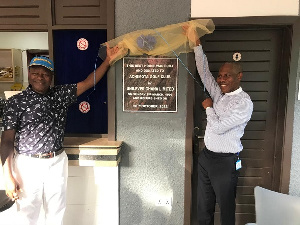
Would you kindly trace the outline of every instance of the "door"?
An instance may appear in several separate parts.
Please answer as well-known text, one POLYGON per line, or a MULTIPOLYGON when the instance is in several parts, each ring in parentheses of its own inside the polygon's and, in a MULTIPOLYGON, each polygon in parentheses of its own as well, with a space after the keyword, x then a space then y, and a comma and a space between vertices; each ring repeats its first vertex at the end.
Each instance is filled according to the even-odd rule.
MULTIPOLYGON (((217 29, 212 35, 207 35, 201 39, 202 45, 208 59, 210 69, 213 75, 216 76, 221 65, 227 61, 239 60, 243 68, 243 76, 241 84, 243 90, 249 94, 254 104, 254 110, 251 119, 245 129, 245 133, 241 140, 244 148, 240 155, 242 162, 242 166, 238 183, 237 193, 236 224, 243 225, 249 222, 255 222, 255 210, 254 187, 259 186, 278 191, 280 178, 280 174, 279 170, 281 163, 280 157, 282 149, 283 131, 284 113, 287 82, 286 84, 288 57, 284 58, 285 52, 284 43, 286 43, 286 28, 278 27, 269 27, 267 28, 249 28, 217 29)), ((204 145, 203 140, 206 124, 206 115, 204 110, 201 105, 202 92, 198 84, 195 81, 194 132, 195 136, 194 147, 194 162, 193 185, 196 185, 197 173, 197 155, 204 145)), ((196 188, 193 186, 193 212, 196 213, 196 188)), ((219 210, 216 206, 215 224, 219 224, 219 210)), ((193 215, 193 220, 196 220, 196 215, 193 215)))

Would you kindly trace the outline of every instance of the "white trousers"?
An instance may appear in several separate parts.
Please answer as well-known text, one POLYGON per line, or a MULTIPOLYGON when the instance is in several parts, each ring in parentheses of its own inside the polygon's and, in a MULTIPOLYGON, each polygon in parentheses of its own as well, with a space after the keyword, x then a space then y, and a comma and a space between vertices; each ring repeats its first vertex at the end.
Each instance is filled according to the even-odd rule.
POLYGON ((40 215, 41 207, 43 207, 45 214, 45 223, 48 225, 63 225, 63 218, 66 206, 66 192, 68 173, 68 159, 66 153, 64 152, 55 157, 46 159, 34 158, 22 155, 16 155, 14 167, 14 171, 16 179, 19 183, 23 193, 20 194, 20 198, 17 202, 18 213, 23 225, 36 225, 40 215))

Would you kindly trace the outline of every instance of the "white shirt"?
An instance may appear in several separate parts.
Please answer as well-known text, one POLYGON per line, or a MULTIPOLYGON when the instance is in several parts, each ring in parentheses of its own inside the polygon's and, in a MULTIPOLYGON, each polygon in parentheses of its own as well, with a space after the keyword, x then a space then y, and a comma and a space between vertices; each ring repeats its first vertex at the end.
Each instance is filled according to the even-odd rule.
POLYGON ((223 94, 219 86, 209 70, 207 59, 203 51, 202 46, 199 46, 194 48, 197 69, 201 79, 213 101, 213 108, 206 108, 207 120, 207 124, 204 139, 205 145, 210 151, 224 153, 239 153, 243 148, 240 138, 243 136, 245 127, 250 119, 253 111, 253 104, 248 94, 243 91, 241 87, 232 92, 223 94))

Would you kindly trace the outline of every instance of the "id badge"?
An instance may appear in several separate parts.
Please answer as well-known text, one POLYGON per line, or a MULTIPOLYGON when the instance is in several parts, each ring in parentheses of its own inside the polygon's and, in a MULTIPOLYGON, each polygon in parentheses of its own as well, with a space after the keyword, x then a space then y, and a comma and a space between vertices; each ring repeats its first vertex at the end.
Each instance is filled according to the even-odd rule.
POLYGON ((239 158, 236 162, 236 170, 238 170, 242 168, 241 158, 240 160, 239 158))

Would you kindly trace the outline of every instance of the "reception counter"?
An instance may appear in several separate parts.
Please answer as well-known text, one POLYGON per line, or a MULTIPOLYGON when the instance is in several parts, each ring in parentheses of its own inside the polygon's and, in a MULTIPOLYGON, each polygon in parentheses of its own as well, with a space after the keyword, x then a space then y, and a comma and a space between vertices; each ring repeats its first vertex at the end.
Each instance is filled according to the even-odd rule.
POLYGON ((67 206, 65 215, 64 224, 69 225, 75 224, 78 225, 83 225, 87 224, 92 225, 96 225, 100 224, 107 225, 119 225, 119 164, 121 157, 122 141, 110 141, 106 138, 84 137, 65 137, 64 143, 64 147, 69 159, 69 174, 68 181, 67 206))
POLYGON ((64 143, 64 147, 69 159, 69 166, 92 166, 117 167, 121 159, 121 149, 122 141, 110 141, 106 138, 82 137, 65 137, 64 143))
MULTIPOLYGON (((64 142, 64 149, 68 156, 69 162, 69 166, 91 166, 102 167, 117 167, 121 159, 121 151, 122 141, 110 141, 106 138, 84 137, 65 137, 64 142)), ((1 138, 0 143, 1 145, 1 138)))

